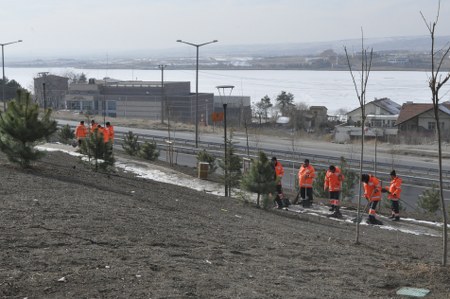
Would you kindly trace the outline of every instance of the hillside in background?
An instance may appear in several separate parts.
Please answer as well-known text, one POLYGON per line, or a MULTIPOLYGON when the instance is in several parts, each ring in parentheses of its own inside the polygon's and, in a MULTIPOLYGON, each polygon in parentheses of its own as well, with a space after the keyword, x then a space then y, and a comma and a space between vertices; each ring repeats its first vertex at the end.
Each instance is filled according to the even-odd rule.
MULTIPOLYGON (((275 44, 235 45, 223 45, 219 43, 203 49, 199 62, 203 69, 296 69, 319 70, 338 70, 347 68, 344 50, 345 45, 350 55, 356 55, 361 49, 361 39, 355 39, 345 40, 311 43, 275 44)), ((69 57, 63 54, 50 54, 38 58, 34 57, 10 57, 8 67, 61 67, 122 69, 126 68, 145 69, 156 69, 160 63, 164 63, 174 69, 191 69, 195 67, 195 57, 186 57, 186 48, 178 46, 168 49, 139 49, 132 51, 116 51, 108 49, 108 55, 101 53, 89 53, 87 49, 85 53, 69 57)), ((374 50, 375 54, 373 64, 374 69, 383 70, 422 70, 428 68, 429 62, 430 40, 429 36, 412 36, 408 37, 373 38, 365 39, 365 48, 374 50)), ((436 48, 440 49, 449 44, 450 36, 436 37, 436 48)), ((450 63, 445 66, 450 68, 450 63)))

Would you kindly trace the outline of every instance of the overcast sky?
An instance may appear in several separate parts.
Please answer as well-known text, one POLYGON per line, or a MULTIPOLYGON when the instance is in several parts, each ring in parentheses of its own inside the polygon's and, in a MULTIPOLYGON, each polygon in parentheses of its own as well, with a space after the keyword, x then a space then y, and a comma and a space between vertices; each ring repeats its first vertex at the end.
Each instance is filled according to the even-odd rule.
MULTIPOLYGON (((427 30, 420 15, 421 10, 430 21, 435 18, 438 0, 125 0, 0 0, 0 24, 1 28, 0 43, 23 39, 23 43, 4 47, 10 56, 22 55, 37 57, 45 53, 61 55, 75 53, 114 53, 125 50, 152 49, 164 49, 187 46, 175 43, 178 38, 195 43, 200 43, 216 39, 223 45, 313 42, 360 38, 362 26, 366 37, 384 37, 426 35, 427 30)), ((437 35, 450 35, 450 0, 442 0, 440 21, 437 31, 437 35)))

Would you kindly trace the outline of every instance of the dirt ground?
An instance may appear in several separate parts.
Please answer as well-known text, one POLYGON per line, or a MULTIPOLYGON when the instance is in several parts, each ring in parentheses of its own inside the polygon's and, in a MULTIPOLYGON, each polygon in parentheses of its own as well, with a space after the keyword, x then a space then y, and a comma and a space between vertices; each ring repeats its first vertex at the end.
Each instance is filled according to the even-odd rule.
POLYGON ((51 152, 31 169, 23 170, 7 162, 5 156, 0 152, 0 228, 0 297, 5 298, 401 298, 394 294, 400 287, 407 286, 431 289, 431 294, 426 298, 450 298, 450 267, 441 268, 442 242, 440 238, 407 234, 382 230, 376 227, 360 226, 360 244, 355 244, 355 225, 304 215, 291 215, 285 211, 260 209, 235 199, 223 198, 185 188, 138 178, 127 172, 96 173, 77 158, 58 152, 51 152))

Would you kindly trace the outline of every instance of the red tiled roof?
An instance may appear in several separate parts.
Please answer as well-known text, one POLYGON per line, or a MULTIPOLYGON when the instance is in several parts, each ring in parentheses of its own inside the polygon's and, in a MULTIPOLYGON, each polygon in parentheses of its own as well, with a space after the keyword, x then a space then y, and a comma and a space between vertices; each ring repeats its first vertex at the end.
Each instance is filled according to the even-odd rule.
POLYGON ((433 108, 433 104, 413 103, 405 103, 407 104, 403 104, 396 122, 396 125, 398 125, 413 118, 418 115, 423 113, 433 108))
MULTIPOLYGON (((423 113, 428 111, 433 108, 433 104, 431 103, 405 103, 402 107, 396 122, 396 126, 411 119, 423 113)), ((441 104, 450 109, 450 104, 449 102, 445 102, 441 104)))

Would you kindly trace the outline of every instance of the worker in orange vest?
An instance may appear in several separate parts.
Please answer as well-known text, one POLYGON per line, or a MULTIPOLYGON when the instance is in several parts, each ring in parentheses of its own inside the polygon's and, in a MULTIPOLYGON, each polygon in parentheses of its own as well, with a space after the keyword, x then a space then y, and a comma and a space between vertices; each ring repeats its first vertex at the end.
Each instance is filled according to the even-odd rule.
POLYGON ((274 168, 276 185, 276 190, 277 194, 275 199, 278 209, 282 209, 284 207, 288 207, 286 206, 290 205, 283 201, 284 198, 282 189, 282 185, 281 181, 283 176, 284 176, 284 169, 282 165, 277 159, 276 157, 272 157, 271 161, 272 163, 272 167, 274 168))
POLYGON ((396 175, 396 174, 395 170, 392 170, 391 174, 390 172, 391 180, 390 185, 381 190, 383 192, 387 192, 388 194, 388 198, 391 202, 391 208, 392 212, 391 219, 394 221, 398 221, 400 220, 399 209, 399 202, 402 189, 401 187, 402 183, 402 179, 396 175))
POLYGON ((108 128, 104 127, 102 127, 99 125, 98 127, 100 132, 104 135, 103 136, 104 143, 108 143, 110 139, 110 136, 108 128))
POLYGON ((114 127, 109 123, 111 122, 106 122, 106 126, 105 130, 107 130, 108 131, 109 141, 111 141, 112 145, 114 142, 114 127))
POLYGON ((90 132, 93 133, 94 133, 95 130, 98 126, 98 122, 97 124, 93 118, 91 121, 90 132))
POLYGON ((324 186, 324 190, 329 191, 329 195, 331 207, 332 214, 328 215, 328 217, 341 218, 343 217, 340 211, 340 202, 339 198, 343 180, 344 180, 344 176, 341 172, 340 168, 333 165, 330 165, 325 175, 324 186))
POLYGON ((78 142, 78 146, 80 147, 82 143, 82 141, 86 138, 87 134, 87 129, 85 125, 84 126, 84 121, 80 121, 80 122, 77 126, 75 130, 75 136, 78 142))
POLYGON ((93 133, 97 134, 95 136, 100 139, 103 139, 103 141, 105 137, 104 134, 105 129, 99 124, 96 124, 96 126, 93 132, 93 133))
POLYGON ((372 175, 366 174, 362 174, 361 180, 364 184, 364 196, 369 202, 369 217, 367 221, 368 224, 380 225, 384 224, 376 218, 376 207, 378 203, 381 199, 381 190, 382 190, 379 179, 372 175))
POLYGON ((302 199, 301 204, 305 207, 309 207, 312 205, 313 197, 313 181, 315 177, 315 170, 313 166, 309 164, 309 159, 305 159, 304 162, 300 168, 298 173, 298 177, 300 190, 300 195, 302 199))

